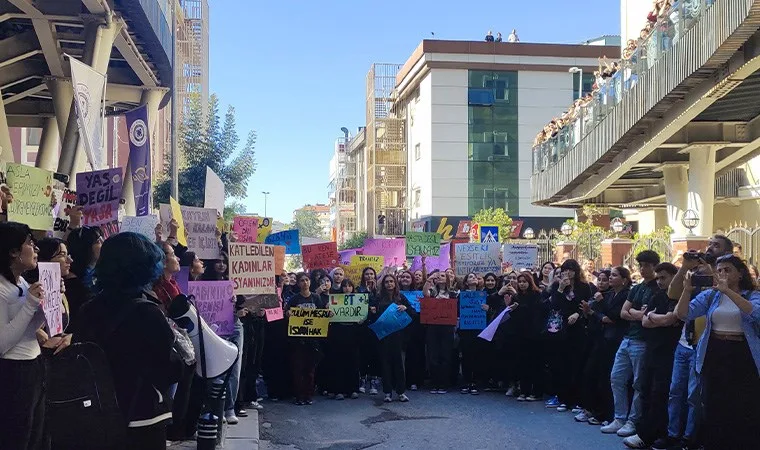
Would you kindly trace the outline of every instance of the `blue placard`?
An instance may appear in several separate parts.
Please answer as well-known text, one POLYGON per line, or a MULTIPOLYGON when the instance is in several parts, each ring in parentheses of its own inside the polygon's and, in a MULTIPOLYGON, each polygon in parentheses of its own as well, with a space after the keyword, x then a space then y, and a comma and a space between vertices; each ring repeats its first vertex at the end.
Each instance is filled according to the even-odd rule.
POLYGON ((421 291, 402 291, 401 293, 405 296, 415 311, 419 313, 420 311, 420 298, 424 297, 423 292, 421 291))
POLYGON ((459 322, 459 328, 463 330, 483 330, 487 324, 486 313, 481 307, 486 301, 486 293, 483 291, 461 291, 459 299, 459 311, 460 315, 459 322))
POLYGON ((292 229, 271 234, 265 238, 265 244, 285 246, 285 254, 301 254, 301 249, 299 231, 298 229, 292 229))
POLYGON ((412 319, 407 313, 398 309, 398 305, 392 303, 375 322, 368 327, 377 335, 379 341, 391 334, 400 331, 411 323, 412 319))

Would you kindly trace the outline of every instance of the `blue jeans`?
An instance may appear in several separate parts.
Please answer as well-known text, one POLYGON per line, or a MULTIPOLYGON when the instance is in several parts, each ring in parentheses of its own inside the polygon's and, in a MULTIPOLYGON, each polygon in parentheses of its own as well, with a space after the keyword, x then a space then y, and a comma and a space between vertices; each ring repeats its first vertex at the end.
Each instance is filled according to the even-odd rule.
POLYGON ((701 412, 701 393, 699 387, 699 376, 696 372, 695 361, 695 351, 680 344, 676 348, 674 355, 674 366, 671 383, 668 406, 669 421, 668 426, 668 436, 675 438, 684 437, 688 439, 695 439, 699 416, 701 412))
POLYGON ((630 420, 636 424, 642 415, 641 384, 641 376, 643 371, 646 343, 642 340, 636 340, 625 337, 622 342, 616 354, 611 374, 611 384, 614 400, 614 413, 615 419, 623 421, 630 420), (633 378, 634 397, 633 395, 633 405, 629 405, 628 394, 628 385, 633 378))
POLYGON ((243 345, 243 326, 239 319, 235 318, 235 331, 233 335, 225 339, 239 347, 238 348, 238 357, 231 369, 231 373, 228 382, 227 393, 225 400, 225 411, 234 410, 234 406, 238 395, 240 380, 243 345))

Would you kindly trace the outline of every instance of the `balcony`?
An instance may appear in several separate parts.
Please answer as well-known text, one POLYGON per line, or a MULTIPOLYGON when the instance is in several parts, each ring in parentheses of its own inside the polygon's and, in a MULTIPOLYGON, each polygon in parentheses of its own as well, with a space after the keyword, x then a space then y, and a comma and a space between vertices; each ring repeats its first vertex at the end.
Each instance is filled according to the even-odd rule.
MULTIPOLYGON (((564 127, 554 131, 551 138, 533 147, 532 201, 538 205, 575 206, 587 202, 629 204, 652 196, 650 192, 638 196, 629 192, 614 199, 605 198, 606 190, 616 182, 645 179, 647 183, 658 183, 657 167, 679 157, 676 150, 696 141, 693 137, 677 145, 669 141, 694 120, 703 129, 708 121, 727 120, 732 114, 710 118, 701 114, 722 106, 735 109, 739 105, 725 105, 734 88, 752 83, 753 73, 760 69, 760 41, 755 35, 760 27, 760 2, 756 0, 682 0, 674 3, 673 9, 659 20, 650 34, 628 60, 622 61, 619 70, 601 86, 590 103, 575 110, 564 127)), ((743 103, 756 104, 755 93, 742 99, 743 103)), ((739 160, 726 155, 726 163, 739 160)), ((736 148, 735 142, 728 141, 727 147, 736 148)), ((725 143, 725 139, 716 138, 716 142, 725 143)))

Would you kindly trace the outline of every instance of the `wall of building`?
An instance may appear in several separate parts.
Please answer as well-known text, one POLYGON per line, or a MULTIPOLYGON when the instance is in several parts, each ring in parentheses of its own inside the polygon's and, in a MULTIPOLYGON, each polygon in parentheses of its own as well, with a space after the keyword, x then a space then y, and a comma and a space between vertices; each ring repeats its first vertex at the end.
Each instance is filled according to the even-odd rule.
POLYGON ((431 131, 432 89, 432 78, 429 73, 421 82, 417 93, 409 98, 406 106, 408 179, 409 218, 412 220, 432 214, 431 164, 433 155, 431 131))

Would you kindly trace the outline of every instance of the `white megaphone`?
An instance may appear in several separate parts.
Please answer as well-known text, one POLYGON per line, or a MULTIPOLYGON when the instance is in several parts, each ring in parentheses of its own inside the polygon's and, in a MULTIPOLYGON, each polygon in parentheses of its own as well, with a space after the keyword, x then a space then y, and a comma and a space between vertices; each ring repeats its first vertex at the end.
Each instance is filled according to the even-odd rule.
POLYGON ((237 346, 219 337, 198 314, 196 309, 185 295, 179 295, 172 302, 168 311, 168 315, 179 326, 187 331, 194 348, 195 358, 198 362, 196 366, 196 373, 200 376, 209 379, 215 378, 225 373, 231 368, 238 358, 238 350, 237 346), (205 376, 203 372, 203 363, 205 359, 205 376), (203 341, 203 349, 201 349, 201 333, 203 341))

